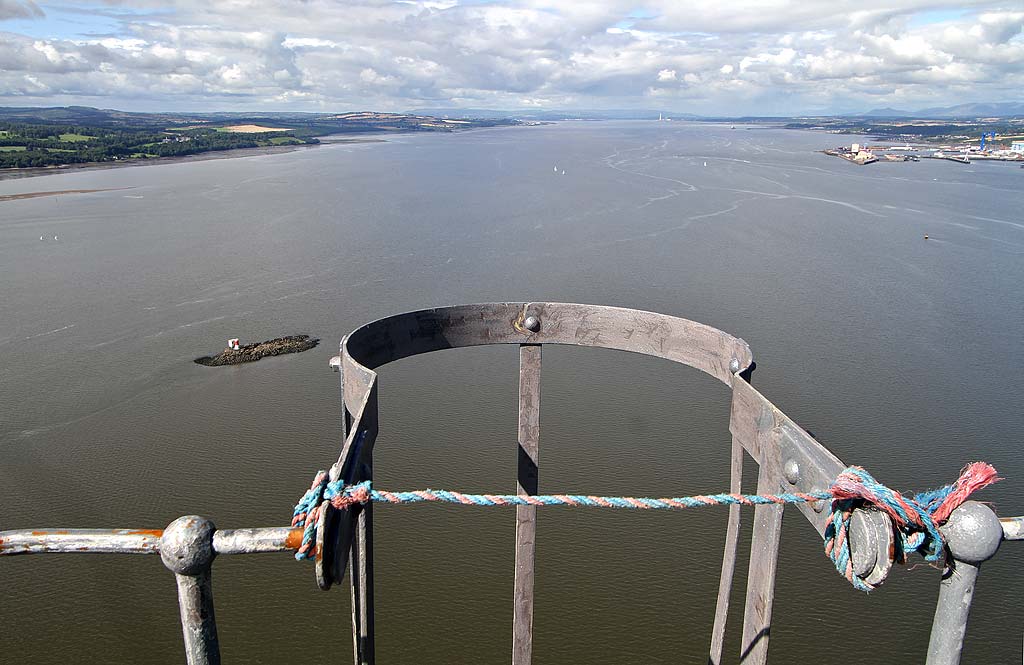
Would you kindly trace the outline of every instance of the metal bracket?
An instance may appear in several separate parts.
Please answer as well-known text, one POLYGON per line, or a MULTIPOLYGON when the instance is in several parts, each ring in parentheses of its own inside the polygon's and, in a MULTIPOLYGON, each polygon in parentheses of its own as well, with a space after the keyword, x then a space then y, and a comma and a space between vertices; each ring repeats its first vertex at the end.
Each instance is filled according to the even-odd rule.
MULTIPOLYGON (((791 421, 781 423, 779 442, 786 490, 807 493, 826 491, 846 466, 842 462, 804 430, 791 421)), ((852 516, 849 535, 854 572, 868 584, 877 585, 885 580, 893 565, 894 540, 892 523, 889 517, 878 511, 857 509, 852 516)), ((822 536, 830 520, 831 512, 826 500, 807 504, 797 504, 798 508, 822 536)))

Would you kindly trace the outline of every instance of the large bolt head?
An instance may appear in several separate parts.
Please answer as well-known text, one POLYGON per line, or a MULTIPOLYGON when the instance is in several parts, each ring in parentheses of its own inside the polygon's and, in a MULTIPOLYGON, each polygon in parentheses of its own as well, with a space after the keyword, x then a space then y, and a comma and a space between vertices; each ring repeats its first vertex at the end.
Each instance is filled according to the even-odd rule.
POLYGON ((973 564, 978 564, 992 557, 998 549, 1003 536, 1002 527, 994 511, 986 505, 975 501, 967 501, 952 512, 949 519, 941 529, 954 559, 973 564))
POLYGON ((535 333, 540 330, 541 324, 539 318, 535 316, 530 316, 525 319, 523 324, 524 328, 529 331, 535 333))
POLYGON ((799 465, 795 460, 791 459, 784 462, 783 474, 787 481, 792 485, 796 485, 801 479, 801 473, 799 465))
POLYGON ((210 520, 199 516, 192 515, 178 518, 164 530, 160 543, 160 554, 165 566, 176 573, 191 576, 196 575, 208 569, 215 555, 213 547, 213 536, 216 528, 210 520))

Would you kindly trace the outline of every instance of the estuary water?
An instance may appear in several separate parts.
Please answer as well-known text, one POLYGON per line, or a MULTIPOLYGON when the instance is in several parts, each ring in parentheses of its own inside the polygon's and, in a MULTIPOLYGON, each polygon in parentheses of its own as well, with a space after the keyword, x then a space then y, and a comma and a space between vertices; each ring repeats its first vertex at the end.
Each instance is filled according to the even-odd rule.
MULTIPOLYGON (((106 191, 0 202, 0 527, 162 527, 182 514, 203 514, 223 528, 282 525, 315 471, 332 463, 340 444, 337 376, 326 366, 343 334, 370 320, 402 311, 449 304, 514 300, 585 302, 652 310, 701 321, 745 339, 754 350, 756 387, 848 463, 863 465, 889 486, 915 491, 951 482, 967 461, 988 460, 1007 479, 980 495, 1004 515, 1024 514, 1022 371, 1024 367, 1024 171, 1011 164, 930 161, 861 167, 814 152, 852 138, 757 127, 657 122, 571 123, 451 134, 395 135, 380 143, 326 145, 285 154, 76 172, 0 182, 0 194, 91 189, 106 191), (223 369, 198 366, 191 359, 221 350, 230 336, 251 342, 301 332, 323 340, 316 350, 223 369)), ((652 514, 601 510, 542 509, 538 517, 535 664, 705 663, 727 515, 724 509, 652 514)), ((540 475, 541 491, 672 496, 723 491, 729 486, 729 392, 697 370, 608 350, 549 347, 544 350, 540 475)), ((380 663, 501 663, 510 658, 514 516, 511 510, 431 506, 376 509, 377 656, 380 663)), ((517 351, 513 346, 440 352, 382 367, 375 484, 386 489, 440 488, 495 492, 515 491, 517 351)), ((0 559, 0 652, 30 662, 179 663, 183 660, 173 577, 155 557, 65 555, 0 559)), ((770 653, 776 663, 855 659, 860 663, 923 662, 940 574, 917 559, 868 596, 854 590, 831 569, 816 534, 795 509, 786 509, 770 653)), ((219 558, 213 571, 224 660, 236 663, 351 662, 347 591, 316 591, 311 565, 281 554, 219 558)), ((1008 542, 982 570, 963 657, 969 663, 1017 662, 1021 653, 1023 545, 1008 542)), ((726 654, 737 661, 745 574, 740 565, 726 654)), ((746 512, 741 555, 746 556, 752 512, 746 512)))

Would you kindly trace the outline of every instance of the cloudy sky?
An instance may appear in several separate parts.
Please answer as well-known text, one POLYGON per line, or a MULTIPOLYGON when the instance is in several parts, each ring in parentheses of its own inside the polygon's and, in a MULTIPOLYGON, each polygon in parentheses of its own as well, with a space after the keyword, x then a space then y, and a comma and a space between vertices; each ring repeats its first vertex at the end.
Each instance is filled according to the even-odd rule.
POLYGON ((405 110, 424 107, 525 108, 639 108, 726 115, 865 111, 879 106, 912 109, 977 101, 1019 101, 1024 99, 1024 3, 959 0, 636 0, 289 0, 107 0, 0 0, 0 106, 77 104, 129 110, 405 110))

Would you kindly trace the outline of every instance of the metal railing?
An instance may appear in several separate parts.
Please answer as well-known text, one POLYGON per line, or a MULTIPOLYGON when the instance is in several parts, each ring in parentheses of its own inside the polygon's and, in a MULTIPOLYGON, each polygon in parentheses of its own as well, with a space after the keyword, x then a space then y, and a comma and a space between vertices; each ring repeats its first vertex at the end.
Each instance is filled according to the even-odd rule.
MULTIPOLYGON (((399 359, 437 350, 487 344, 518 344, 520 355, 517 489, 520 495, 539 495, 538 470, 541 360, 543 344, 589 346, 635 352, 694 367, 721 381, 732 389, 730 493, 740 493, 745 451, 758 464, 757 493, 798 492, 811 493, 827 490, 846 465, 753 388, 749 380, 755 363, 745 341, 703 324, 651 312, 601 306, 555 303, 488 303, 417 311, 384 318, 347 334, 330 366, 340 371, 345 441, 337 462, 330 468, 329 480, 353 484, 373 479, 373 449, 378 430, 376 368, 399 359)), ((219 530, 206 518, 184 515, 162 530, 16 530, 0 532, 0 555, 95 552, 160 555, 165 566, 175 573, 187 660, 190 665, 217 664, 220 659, 212 593, 211 570, 215 556, 298 550, 303 529, 290 527, 219 530)), ((952 558, 941 584, 927 656, 928 665, 958 664, 979 565, 994 555, 1002 540, 1024 540, 1024 517, 999 519, 984 503, 968 502, 957 508, 942 529, 952 558)), ((352 598, 353 660, 360 665, 374 664, 373 541, 371 502, 338 510, 325 500, 319 512, 316 534, 315 574, 318 586, 325 591, 348 575, 352 598)), ((743 664, 764 664, 767 658, 783 505, 757 505, 754 510, 740 658, 743 664)), ((512 656, 513 665, 529 665, 532 655, 536 506, 517 505, 512 656)), ((890 518, 880 511, 857 509, 849 533, 854 573, 870 585, 882 583, 891 569, 894 531, 890 518)), ((729 600, 735 569, 741 513, 740 505, 731 505, 708 663, 721 664, 729 600)), ((831 515, 822 501, 797 506, 811 526, 823 535, 831 515)))

